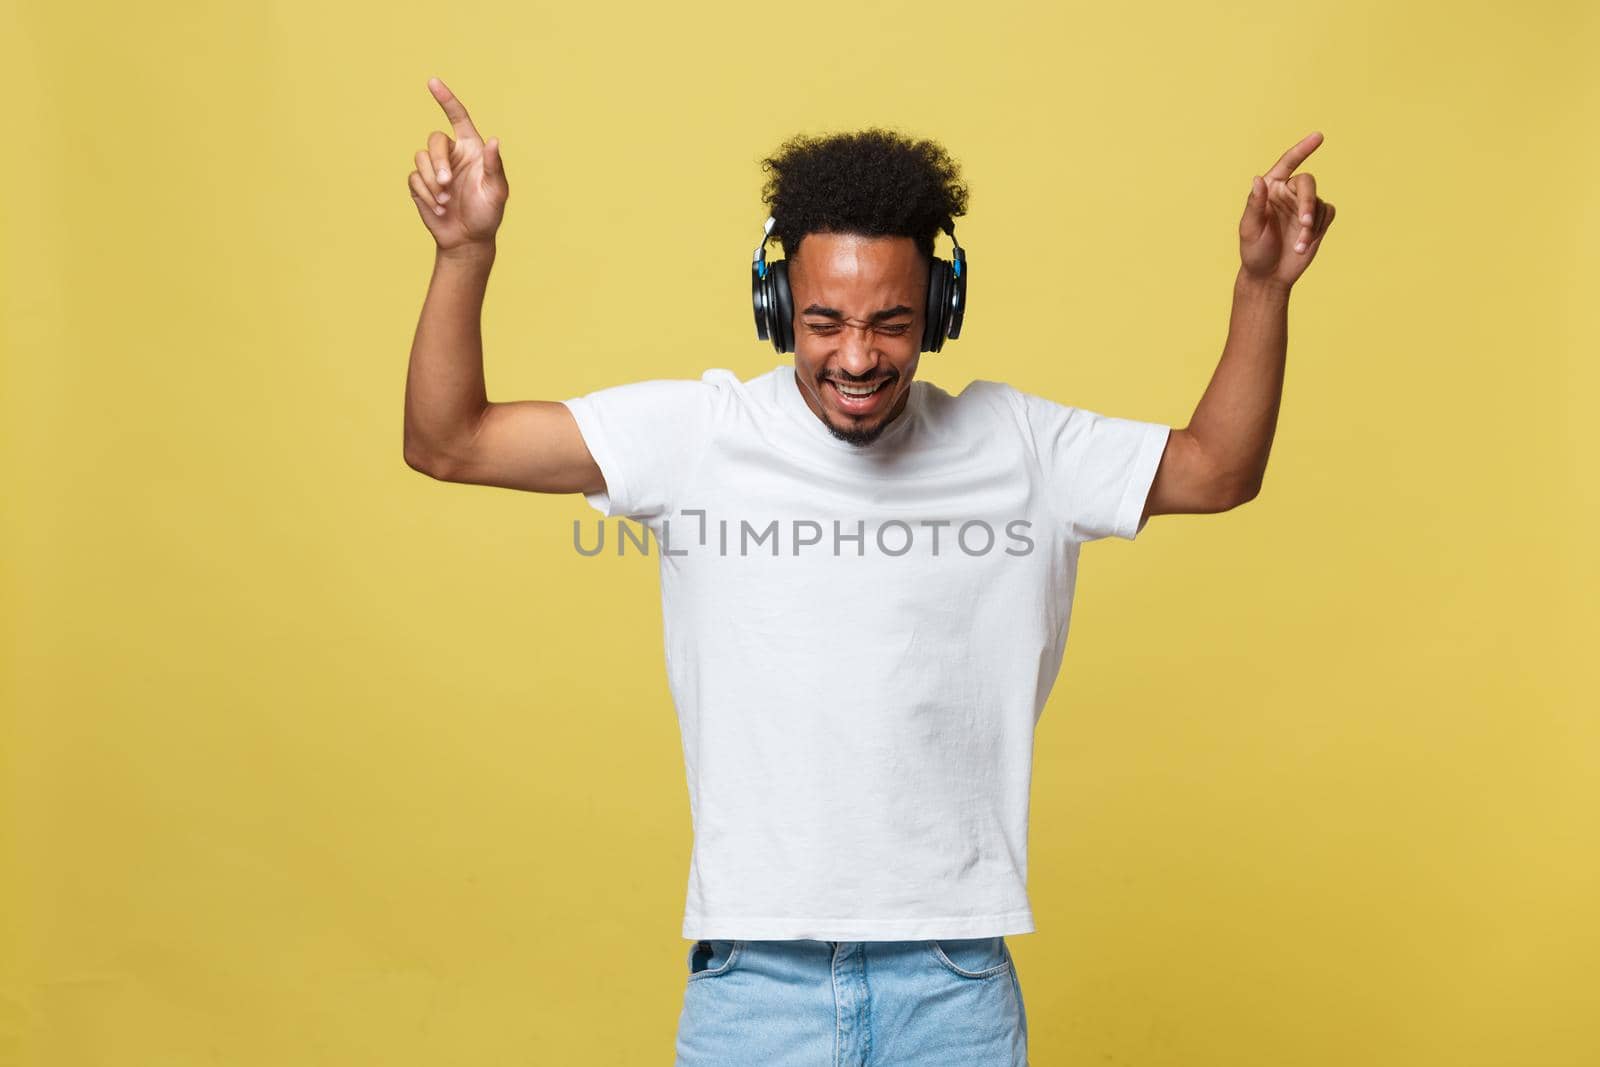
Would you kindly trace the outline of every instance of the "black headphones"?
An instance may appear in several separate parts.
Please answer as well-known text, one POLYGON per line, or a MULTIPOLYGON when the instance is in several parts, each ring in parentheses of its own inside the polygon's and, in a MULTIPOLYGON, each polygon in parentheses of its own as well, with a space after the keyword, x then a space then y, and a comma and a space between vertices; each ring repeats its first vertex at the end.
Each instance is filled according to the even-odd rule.
MULTIPOLYGON (((766 246, 776 219, 769 215, 765 223, 763 239, 755 251, 752 267, 752 283, 755 323, 759 340, 770 340, 777 353, 794 352, 793 322, 794 309, 785 260, 766 261, 766 246)), ((920 351, 939 352, 946 338, 960 337, 966 303, 967 269, 964 251, 955 240, 953 224, 944 228, 954 243, 953 259, 948 261, 936 257, 932 260, 926 306, 925 328, 920 351)))

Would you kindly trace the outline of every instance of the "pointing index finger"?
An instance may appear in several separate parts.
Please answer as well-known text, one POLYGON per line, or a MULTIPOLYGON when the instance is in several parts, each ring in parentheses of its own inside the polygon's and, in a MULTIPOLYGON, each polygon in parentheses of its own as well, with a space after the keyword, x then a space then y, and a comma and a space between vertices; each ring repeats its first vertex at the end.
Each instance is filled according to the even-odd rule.
POLYGON ((457 139, 468 138, 480 140, 482 139, 472 122, 465 108, 455 96, 438 77, 429 78, 428 87, 450 120, 457 139))
POLYGON ((1320 131, 1313 131, 1285 152, 1264 176, 1268 179, 1287 180, 1295 170, 1322 142, 1323 138, 1320 131))

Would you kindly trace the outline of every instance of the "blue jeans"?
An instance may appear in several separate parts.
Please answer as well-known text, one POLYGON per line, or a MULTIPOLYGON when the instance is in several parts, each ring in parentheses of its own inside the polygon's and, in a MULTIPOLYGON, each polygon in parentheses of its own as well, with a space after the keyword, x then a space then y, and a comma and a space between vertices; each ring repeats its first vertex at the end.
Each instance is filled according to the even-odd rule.
POLYGON ((1004 937, 966 939, 848 942, 809 940, 700 940, 691 945, 676 1044, 678 1067, 1027 1067, 1027 1025, 1020 984, 1004 937))

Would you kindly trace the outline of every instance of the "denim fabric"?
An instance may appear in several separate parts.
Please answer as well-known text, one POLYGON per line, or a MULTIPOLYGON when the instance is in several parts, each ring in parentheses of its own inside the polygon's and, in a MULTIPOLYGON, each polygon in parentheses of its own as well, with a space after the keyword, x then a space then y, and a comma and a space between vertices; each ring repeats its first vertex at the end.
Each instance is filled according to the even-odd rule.
POLYGON ((837 942, 814 940, 699 940, 689 949, 684 997, 676 1039, 677 1067, 1027 1067, 1027 1025, 1021 987, 1004 937, 984 938, 899 941, 837 942))

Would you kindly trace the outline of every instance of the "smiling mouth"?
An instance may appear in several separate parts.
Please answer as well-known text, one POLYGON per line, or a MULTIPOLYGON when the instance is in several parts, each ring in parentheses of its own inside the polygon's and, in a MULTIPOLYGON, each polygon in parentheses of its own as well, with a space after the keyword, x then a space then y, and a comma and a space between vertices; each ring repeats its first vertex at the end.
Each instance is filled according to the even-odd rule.
POLYGON ((886 377, 871 383, 848 383, 833 379, 826 379, 841 395, 853 399, 859 399, 871 396, 880 390, 889 383, 890 379, 886 377))
POLYGON ((891 390, 898 377, 892 373, 870 382, 852 382, 831 378, 824 378, 824 386, 832 388, 831 405, 833 410, 844 416, 856 419, 870 418, 884 414, 891 402, 891 390))

